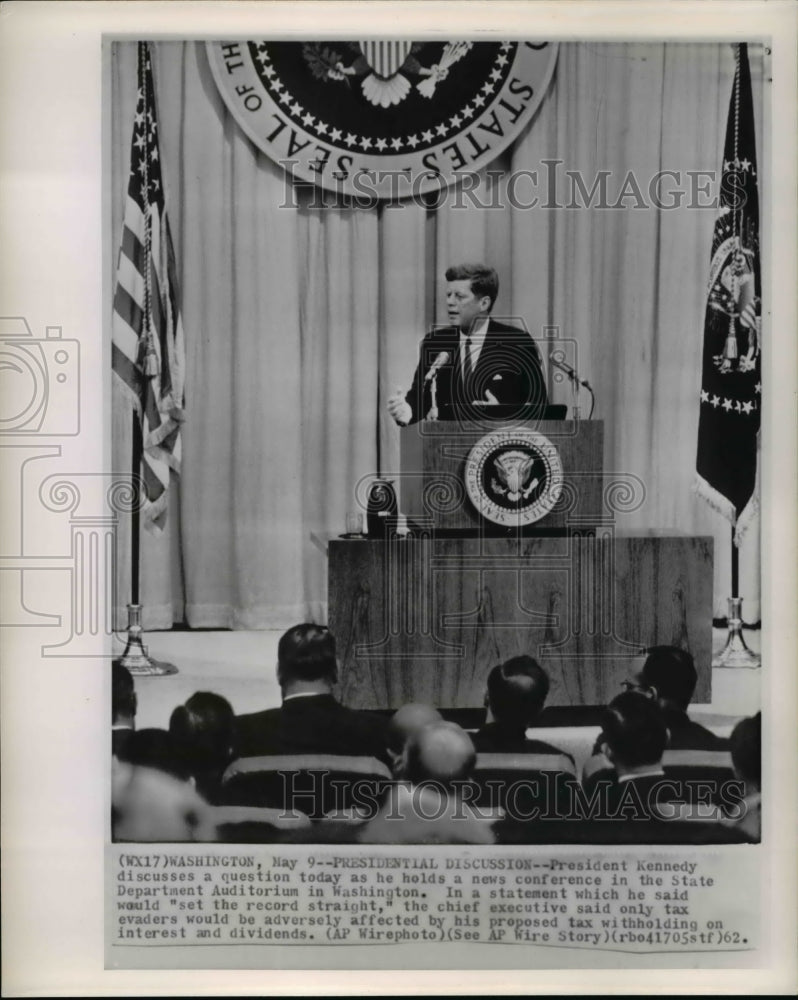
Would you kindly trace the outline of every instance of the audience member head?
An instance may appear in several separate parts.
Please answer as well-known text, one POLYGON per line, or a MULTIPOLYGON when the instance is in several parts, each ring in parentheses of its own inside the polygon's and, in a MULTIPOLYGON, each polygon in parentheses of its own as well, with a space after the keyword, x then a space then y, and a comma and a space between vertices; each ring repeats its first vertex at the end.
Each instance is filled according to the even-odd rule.
POLYGON ((235 717, 231 704, 224 698, 211 692, 197 692, 182 705, 175 707, 170 719, 169 731, 180 749, 181 755, 192 775, 201 786, 203 777, 221 772, 235 756, 235 717))
POLYGON ((182 781, 188 781, 191 776, 191 770, 179 743, 169 731, 156 728, 145 728, 133 732, 124 749, 121 759, 135 767, 149 768, 168 774, 182 781))
POLYGON ((467 733, 455 723, 443 722, 433 722, 413 732, 407 740, 401 770, 401 777, 416 785, 426 782, 434 782, 445 787, 452 787, 455 783, 468 780, 472 775, 476 759, 476 753, 473 743, 467 733))
POLYGON ((206 842, 218 839, 211 810, 192 785, 160 770, 116 762, 112 797, 112 833, 114 841, 147 842, 206 842))
POLYGON ((445 280, 449 282, 468 280, 473 294, 477 299, 488 297, 490 301, 487 311, 492 309, 498 294, 499 286, 499 278, 495 269, 487 265, 479 263, 465 263, 448 267, 445 272, 445 280))
POLYGON ((112 725, 127 725, 133 729, 137 706, 137 699, 135 691, 133 678, 128 669, 118 660, 114 660, 112 664, 112 725))
POLYGON ((488 711, 488 721, 494 720, 506 729, 524 729, 534 721, 542 709, 549 690, 549 679, 542 667, 529 655, 518 655, 494 667, 488 675, 486 700, 488 711))
POLYGON ((310 623, 303 623, 290 628, 279 640, 277 673, 278 681, 284 696, 296 692, 313 692, 328 693, 337 680, 336 650, 334 636, 326 627, 310 623))
POLYGON ((697 675, 692 655, 685 650, 672 646, 661 645, 651 647, 646 650, 647 655, 641 670, 628 683, 629 687, 653 695, 664 708, 676 708, 684 712, 690 703, 697 681, 697 675))
POLYGON ((442 722, 442 717, 437 709, 427 704, 412 702, 402 706, 392 715, 387 728, 387 748, 392 758, 400 757, 409 738, 425 726, 430 724, 442 722))
POLYGON ((761 789, 761 711, 754 716, 740 720, 733 729, 730 740, 731 757, 735 773, 738 778, 746 783, 750 791, 761 789))
POLYGON ((603 714, 603 751, 613 764, 619 776, 646 770, 660 764, 668 741, 668 732, 660 708, 653 700, 638 692, 630 691, 615 697, 603 714))

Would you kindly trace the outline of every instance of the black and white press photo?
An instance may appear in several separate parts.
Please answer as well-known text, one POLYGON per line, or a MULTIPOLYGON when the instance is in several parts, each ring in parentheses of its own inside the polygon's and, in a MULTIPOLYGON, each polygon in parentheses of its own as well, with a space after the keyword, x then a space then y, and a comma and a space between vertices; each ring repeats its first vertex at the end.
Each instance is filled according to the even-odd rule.
POLYGON ((102 967, 124 983, 152 969, 248 974, 243 991, 278 989, 257 974, 405 970, 387 989, 420 990, 424 973, 459 968, 454 990, 490 989, 501 969, 525 992, 576 984, 592 968, 591 989, 666 988, 648 975, 664 968, 669 989, 705 990, 784 985, 773 970, 788 921, 778 908, 778 870, 789 883, 782 803, 790 708, 788 592, 795 574, 790 504, 794 303, 785 302, 785 276, 794 257, 794 100, 790 10, 769 4, 760 22, 703 4, 707 24, 677 30, 635 8, 625 29, 607 4, 604 26, 561 5, 496 4, 495 13, 449 4, 287 5, 198 11, 197 27, 131 19, 96 36, 97 109, 92 243, 77 251, 96 291, 90 340, 69 319, 10 297, 0 318, 8 397, 7 453, 20 539, 8 546, 4 622, 52 675, 74 663, 93 685, 95 863, 102 860, 102 967))

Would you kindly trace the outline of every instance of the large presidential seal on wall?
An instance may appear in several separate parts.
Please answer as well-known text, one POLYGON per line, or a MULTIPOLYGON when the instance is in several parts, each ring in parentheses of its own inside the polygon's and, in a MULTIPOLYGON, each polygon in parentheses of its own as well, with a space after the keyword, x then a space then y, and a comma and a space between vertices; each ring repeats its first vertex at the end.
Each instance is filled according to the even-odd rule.
POLYGON ((206 43, 213 75, 225 103, 250 140, 294 177, 349 195, 398 199, 440 190, 473 174, 489 163, 519 135, 538 108, 554 72, 558 45, 546 42, 396 41, 330 41, 318 42, 239 41, 206 43))
POLYGON ((493 523, 508 526, 522 526, 536 522, 550 512, 560 498, 563 481, 562 463, 555 445, 541 433, 520 429, 511 429, 491 433, 478 440, 465 461, 465 482, 469 499, 480 514, 493 523))

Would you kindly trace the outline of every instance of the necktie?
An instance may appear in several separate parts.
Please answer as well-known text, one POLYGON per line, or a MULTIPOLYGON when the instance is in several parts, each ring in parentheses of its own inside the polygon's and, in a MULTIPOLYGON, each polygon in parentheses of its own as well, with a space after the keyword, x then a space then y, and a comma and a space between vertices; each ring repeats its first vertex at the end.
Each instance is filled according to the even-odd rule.
POLYGON ((466 336, 463 349, 462 368, 464 386, 469 386, 471 381, 472 373, 471 345, 472 343, 470 336, 466 336))

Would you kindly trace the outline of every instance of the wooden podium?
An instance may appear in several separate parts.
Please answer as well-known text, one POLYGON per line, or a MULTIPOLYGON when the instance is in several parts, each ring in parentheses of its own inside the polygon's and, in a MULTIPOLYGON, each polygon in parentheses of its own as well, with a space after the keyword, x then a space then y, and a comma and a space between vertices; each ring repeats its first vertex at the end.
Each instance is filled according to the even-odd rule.
POLYGON ((557 446, 562 462, 564 475, 563 501, 536 527, 547 531, 564 528, 567 523, 596 524, 602 520, 603 468, 603 422, 580 423, 571 421, 487 422, 432 422, 426 421, 400 430, 401 442, 400 509, 412 519, 428 519, 436 529, 485 531, 491 529, 467 498, 464 480, 465 459, 478 440, 495 431, 522 428, 542 433, 557 446))
POLYGON ((414 529, 407 537, 390 528, 381 539, 332 539, 328 546, 330 627, 336 637, 340 667, 339 698, 356 708, 395 708, 409 701, 424 701, 442 708, 477 708, 483 704, 487 674, 496 663, 523 652, 534 656, 550 675, 549 705, 603 705, 617 693, 643 647, 667 643, 691 650, 699 675, 695 701, 709 701, 711 671, 713 540, 707 537, 622 532, 623 510, 633 504, 633 484, 613 475, 606 484, 602 466, 603 424, 560 421, 518 425, 425 423, 402 430, 402 472, 398 479, 400 505, 414 529), (531 526, 507 528, 485 522, 468 498, 463 485, 466 457, 487 433, 508 428, 532 428, 555 444, 562 463, 562 494, 552 511, 531 526))

